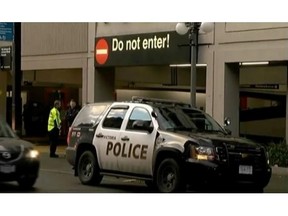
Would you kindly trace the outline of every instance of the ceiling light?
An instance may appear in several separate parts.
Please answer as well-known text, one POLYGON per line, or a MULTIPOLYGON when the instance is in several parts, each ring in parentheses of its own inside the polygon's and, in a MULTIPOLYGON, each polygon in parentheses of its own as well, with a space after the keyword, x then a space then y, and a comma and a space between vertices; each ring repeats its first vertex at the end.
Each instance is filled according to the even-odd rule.
POLYGON ((241 66, 254 65, 268 65, 269 64, 268 60, 267 62, 240 62, 239 64, 240 66, 243 65, 241 66))
MULTIPOLYGON (((168 65, 171 67, 191 67, 191 64, 170 64, 172 65, 168 65)), ((208 65, 206 64, 196 64, 197 67, 205 67, 208 65)))

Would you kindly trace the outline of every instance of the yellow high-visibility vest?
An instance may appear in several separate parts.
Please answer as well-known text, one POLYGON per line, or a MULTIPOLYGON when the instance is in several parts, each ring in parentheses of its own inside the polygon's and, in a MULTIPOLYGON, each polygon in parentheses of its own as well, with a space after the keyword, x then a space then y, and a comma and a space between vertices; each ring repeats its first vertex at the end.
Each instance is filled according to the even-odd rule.
POLYGON ((53 107, 50 111, 49 117, 48 120, 48 131, 51 131, 55 126, 59 128, 60 130, 61 125, 61 121, 60 114, 59 110, 57 108, 53 107), (56 126, 55 124, 56 122, 56 126))

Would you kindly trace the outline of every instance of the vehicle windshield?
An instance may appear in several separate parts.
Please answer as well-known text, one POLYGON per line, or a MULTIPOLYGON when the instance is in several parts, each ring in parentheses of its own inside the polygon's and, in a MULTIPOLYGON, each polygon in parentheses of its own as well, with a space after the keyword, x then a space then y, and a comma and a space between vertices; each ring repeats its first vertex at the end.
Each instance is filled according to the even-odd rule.
POLYGON ((18 137, 16 135, 10 127, 6 122, 0 120, 0 138, 4 137, 7 138, 14 138, 18 137))
POLYGON ((202 132, 215 133, 219 133, 226 134, 225 130, 210 116, 206 113, 200 110, 179 106, 163 106, 159 107, 155 110, 157 114, 157 119, 159 123, 160 129, 164 130, 173 131, 179 130, 184 131, 202 132))

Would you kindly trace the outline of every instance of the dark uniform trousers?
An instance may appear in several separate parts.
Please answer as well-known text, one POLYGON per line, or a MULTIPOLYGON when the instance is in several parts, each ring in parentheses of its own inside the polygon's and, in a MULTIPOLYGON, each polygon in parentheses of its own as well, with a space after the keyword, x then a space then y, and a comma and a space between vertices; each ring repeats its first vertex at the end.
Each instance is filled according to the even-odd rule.
POLYGON ((50 131, 49 132, 49 136, 50 152, 50 156, 52 156, 56 154, 56 150, 58 142, 59 134, 59 129, 56 127, 55 127, 50 131))

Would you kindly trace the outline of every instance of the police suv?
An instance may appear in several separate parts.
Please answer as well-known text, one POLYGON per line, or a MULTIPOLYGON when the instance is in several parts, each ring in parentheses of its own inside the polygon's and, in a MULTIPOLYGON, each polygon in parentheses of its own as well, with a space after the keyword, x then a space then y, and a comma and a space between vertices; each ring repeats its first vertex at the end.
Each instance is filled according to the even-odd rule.
POLYGON ((94 103, 85 105, 80 111, 74 121, 67 137, 66 159, 73 166, 75 173, 83 184, 100 184, 103 175, 122 177, 144 180, 147 184, 161 192, 174 192, 184 190, 188 184, 197 187, 204 184, 240 184, 254 187, 261 190, 268 184, 271 176, 271 170, 266 152, 263 146, 246 139, 233 137, 210 116, 202 111, 180 102, 138 97, 133 97, 131 102, 94 103))

